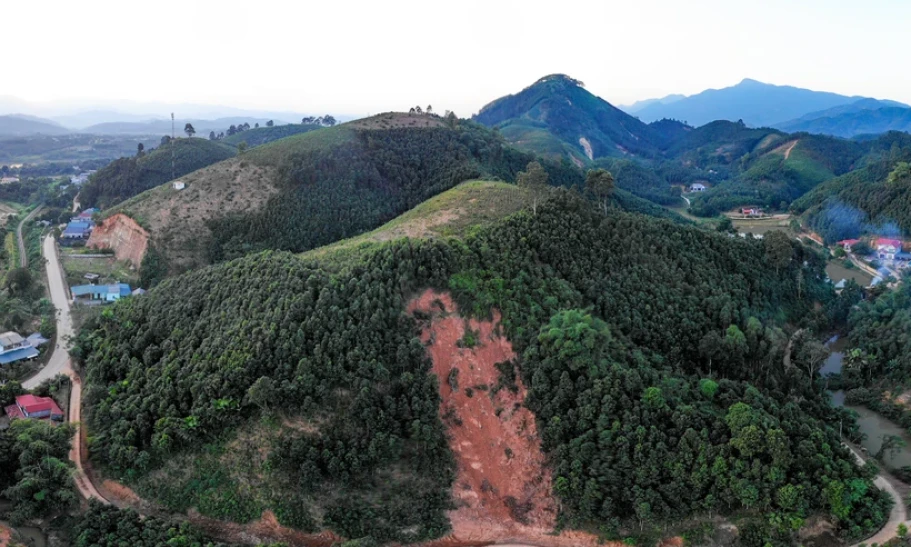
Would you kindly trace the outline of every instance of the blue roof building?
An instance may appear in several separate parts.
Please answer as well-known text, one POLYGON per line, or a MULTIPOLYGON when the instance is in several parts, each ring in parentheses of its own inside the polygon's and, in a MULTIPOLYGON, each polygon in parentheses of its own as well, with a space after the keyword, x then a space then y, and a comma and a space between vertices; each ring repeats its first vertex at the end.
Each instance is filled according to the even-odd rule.
POLYGON ((112 302, 118 300, 123 297, 130 296, 131 292, 130 286, 124 282, 111 285, 80 285, 71 287, 71 292, 74 301, 79 302, 92 301, 94 300, 106 302, 112 302))
POLYGON ((63 238, 68 239, 84 239, 90 237, 93 226, 92 221, 80 220, 74 220, 68 223, 62 235, 63 238))
POLYGON ((0 333, 0 365, 4 365, 10 363, 21 360, 34 358, 39 355, 37 349, 30 344, 30 342, 17 333, 13 332, 0 333))

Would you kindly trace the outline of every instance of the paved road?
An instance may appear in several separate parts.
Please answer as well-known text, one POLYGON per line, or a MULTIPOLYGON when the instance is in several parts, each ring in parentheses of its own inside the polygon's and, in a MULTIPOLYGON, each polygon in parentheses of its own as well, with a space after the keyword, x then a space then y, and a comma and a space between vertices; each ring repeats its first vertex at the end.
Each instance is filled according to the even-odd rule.
POLYGON ((75 464, 74 481, 81 495, 87 499, 94 497, 108 504, 88 478, 83 468, 83 437, 80 425, 81 415, 81 379, 72 369, 68 352, 68 347, 73 331, 68 293, 58 255, 56 243, 52 235, 47 235, 43 243, 43 249, 46 260, 47 281, 52 302, 57 310, 57 331, 56 344, 47 365, 34 376, 22 384, 28 389, 32 389, 46 379, 51 378, 61 373, 69 376, 72 381, 72 390, 70 398, 69 421, 77 427, 69 457, 75 464))
POLYGON ((23 226, 37 214, 43 207, 39 205, 22 220, 17 227, 17 239, 19 251, 20 265, 21 268, 27 268, 28 264, 28 259, 25 245, 22 233, 23 226))
POLYGON ((32 389, 45 380, 62 373, 71 373, 68 350, 69 339, 74 335, 70 312, 70 304, 61 266, 53 236, 47 235, 43 243, 43 252, 46 262, 47 281, 51 300, 57 311, 57 331, 56 344, 47 365, 33 377, 23 382, 23 386, 28 389, 32 389))
MULTIPOLYGON (((880 489, 885 491, 892 497, 894 504, 887 522, 875 535, 851 546, 852 547, 859 547, 862 545, 883 544, 892 539, 897 537, 897 528, 899 524, 903 522, 907 525, 911 526, 911 522, 908 521, 908 515, 906 506, 900 495, 890 482, 883 475, 878 475, 874 480, 874 484, 880 489)), ((850 450, 858 465, 864 465, 864 459, 850 446, 844 445, 850 450)))

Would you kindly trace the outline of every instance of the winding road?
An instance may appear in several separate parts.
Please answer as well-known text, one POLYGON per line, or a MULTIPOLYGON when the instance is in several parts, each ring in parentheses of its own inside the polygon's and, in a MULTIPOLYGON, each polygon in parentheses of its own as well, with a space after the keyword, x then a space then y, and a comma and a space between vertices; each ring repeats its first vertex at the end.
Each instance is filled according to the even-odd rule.
MULTIPOLYGON (((911 528, 911 523, 908 519, 908 512, 904 500, 888 479, 882 473, 873 478, 875 486, 889 494, 893 500, 894 504, 888 520, 876 534, 862 542, 855 543, 850 547, 858 547, 871 545, 875 543, 880 545, 896 537, 898 525, 903 522, 911 528)), ((791 354, 794 342, 807 329, 798 329, 790 338, 785 351, 784 360, 784 365, 786 369, 793 367, 791 360, 791 354)), ((858 466, 865 466, 865 459, 849 445, 842 443, 851 452, 858 466)))
MULTIPOLYGON (((856 543, 850 547, 858 547, 876 544, 882 545, 892 539, 897 537, 897 527, 901 523, 911 526, 911 521, 908 520, 908 513, 904 502, 898 492, 886 477, 880 474, 875 477, 874 484, 880 489, 885 491, 892 497, 894 504, 887 522, 876 534, 862 542, 856 543)), ((851 447, 846 444, 844 446, 850 450, 856 461, 857 465, 861 466, 865 463, 863 458, 851 447)))
POLYGON ((41 204, 32 211, 18 224, 16 233, 17 235, 17 241, 19 250, 20 268, 27 268, 28 264, 28 259, 25 245, 22 233, 23 228, 26 222, 30 221, 42 208, 41 204))
POLYGON ((84 452, 83 447, 84 438, 82 434, 80 422, 81 416, 81 379, 72 368, 67 347, 74 333, 70 311, 70 304, 63 272, 57 250, 56 241, 52 235, 46 235, 43 244, 43 253, 46 260, 46 268, 48 287, 52 302, 57 310, 57 331, 56 342, 47 365, 35 375, 22 384, 27 389, 33 389, 43 381, 59 374, 66 374, 72 381, 69 412, 69 420, 76 428, 70 458, 75 464, 74 481, 81 495, 86 499, 94 497, 105 503, 109 503, 98 491, 88 478, 84 470, 83 461, 84 452))

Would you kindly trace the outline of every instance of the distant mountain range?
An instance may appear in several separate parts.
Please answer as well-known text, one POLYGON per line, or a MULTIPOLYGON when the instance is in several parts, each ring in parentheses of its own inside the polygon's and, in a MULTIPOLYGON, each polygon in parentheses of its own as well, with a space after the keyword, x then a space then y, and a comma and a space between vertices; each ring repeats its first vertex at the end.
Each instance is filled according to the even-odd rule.
POLYGON ((805 115, 800 118, 776 125, 778 129, 789 132, 805 132, 850 138, 866 134, 880 134, 889 131, 898 131, 911 132, 911 109, 901 103, 871 99, 863 99, 849 104, 805 115))
POLYGON ((778 86, 749 79, 745 79, 736 85, 721 89, 710 89, 694 95, 670 101, 659 99, 633 111, 644 123, 667 118, 676 119, 694 126, 700 126, 715 120, 743 121, 747 125, 756 127, 773 126, 799 118, 809 113, 821 111, 856 102, 863 97, 851 97, 834 93, 816 91, 789 86, 778 86))
MULTIPOLYGON (((165 120, 150 120, 138 122, 113 122, 97 124, 87 127, 80 131, 81 133, 115 135, 171 134, 172 124, 170 119, 165 120)), ((230 117, 211 120, 189 119, 175 119, 174 126, 176 133, 183 134, 183 129, 187 123, 192 124, 197 133, 201 136, 212 131, 225 131, 230 125, 241 125, 247 123, 252 127, 256 124, 263 126, 270 120, 263 118, 239 117, 230 117)), ((276 125, 286 125, 291 122, 280 120, 273 120, 276 125)))
POLYGON ((686 96, 682 94, 672 94, 664 97, 637 101, 630 105, 620 105, 619 108, 624 111, 630 114, 635 114, 647 107, 654 105, 665 105, 673 103, 686 98, 686 96))
MULTIPOLYGON (((0 115, 12 115, 40 117, 43 121, 58 124, 74 132, 86 133, 91 127, 111 123, 142 123, 167 120, 169 125, 171 112, 185 120, 217 120, 227 118, 242 118, 245 122, 251 124, 271 119, 277 123, 282 120, 298 123, 305 115, 297 112, 247 109, 216 105, 152 103, 143 103, 124 101, 110 101, 102 103, 95 101, 84 101, 64 103, 43 103, 26 101, 17 97, 0 95, 0 115)), ((341 122, 352 118, 343 114, 329 112, 341 122)), ((322 115, 327 112, 313 112, 306 115, 322 115)))
POLYGON ((13 114, 15 115, 4 115, 0 116, 0 136, 21 136, 42 134, 43 135, 59 135, 68 133, 68 130, 55 122, 31 116, 13 114))

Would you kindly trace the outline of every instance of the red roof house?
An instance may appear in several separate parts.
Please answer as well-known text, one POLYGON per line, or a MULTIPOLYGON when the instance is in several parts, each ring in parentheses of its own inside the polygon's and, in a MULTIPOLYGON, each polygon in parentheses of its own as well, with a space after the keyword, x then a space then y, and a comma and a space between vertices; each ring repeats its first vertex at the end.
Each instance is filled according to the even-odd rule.
POLYGON ((897 250, 901 250, 902 246, 902 242, 901 240, 882 238, 876 239, 876 245, 878 249, 884 247, 891 247, 897 250))
POLYGON ((837 245, 843 247, 846 251, 850 251, 852 246, 861 241, 858 239, 848 239, 842 240, 837 242, 837 245))
POLYGON ((38 419, 49 418, 59 420, 64 419, 64 414, 55 401, 49 397, 39 397, 29 394, 16 397, 16 404, 6 407, 6 413, 10 419, 19 418, 34 418, 38 419))

